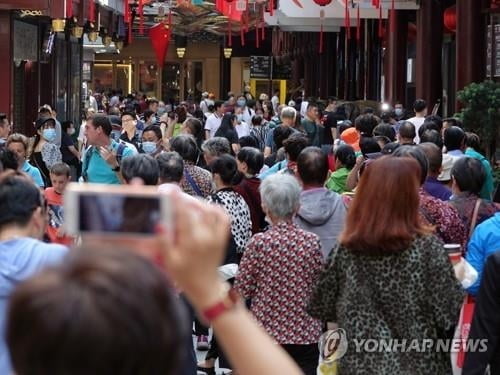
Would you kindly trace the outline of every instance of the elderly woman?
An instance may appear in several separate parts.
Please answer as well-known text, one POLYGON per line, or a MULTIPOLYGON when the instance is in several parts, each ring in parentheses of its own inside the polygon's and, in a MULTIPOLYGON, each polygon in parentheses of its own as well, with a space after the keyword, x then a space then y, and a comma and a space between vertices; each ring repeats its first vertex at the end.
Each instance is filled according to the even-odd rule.
POLYGON ((292 220, 299 208, 301 188, 295 177, 285 174, 275 174, 263 181, 260 187, 262 207, 272 225, 268 231, 254 235, 247 246, 240 264, 239 273, 236 278, 235 286, 242 296, 251 300, 251 310, 258 321, 274 339, 279 344, 289 353, 306 375, 315 375, 318 361, 318 343, 322 327, 321 322, 307 315, 306 306, 316 285, 322 266, 322 257, 318 235, 301 230, 292 220))
POLYGON ((222 155, 231 153, 231 147, 228 140, 222 137, 214 137, 207 140, 203 143, 201 148, 203 153, 203 156, 207 165, 209 165, 217 158, 222 155))

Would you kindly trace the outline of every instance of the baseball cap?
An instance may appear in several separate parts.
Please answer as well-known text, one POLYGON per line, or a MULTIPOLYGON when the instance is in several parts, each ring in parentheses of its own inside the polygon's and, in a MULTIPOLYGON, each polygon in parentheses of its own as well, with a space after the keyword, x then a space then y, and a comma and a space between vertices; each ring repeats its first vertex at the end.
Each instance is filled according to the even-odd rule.
POLYGON ((353 127, 347 129, 342 132, 341 136, 341 140, 353 147, 354 151, 360 151, 359 141, 360 139, 360 135, 358 131, 354 128, 353 127))

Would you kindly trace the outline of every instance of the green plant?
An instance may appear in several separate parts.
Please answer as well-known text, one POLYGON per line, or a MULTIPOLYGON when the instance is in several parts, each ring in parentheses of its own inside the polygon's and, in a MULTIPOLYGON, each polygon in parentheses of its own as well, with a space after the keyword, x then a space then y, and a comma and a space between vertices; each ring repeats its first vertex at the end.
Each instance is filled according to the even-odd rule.
POLYGON ((488 80, 480 83, 472 83, 457 93, 457 98, 464 106, 458 116, 463 122, 465 128, 479 135, 488 152, 489 157, 494 151, 500 123, 500 83, 488 80))

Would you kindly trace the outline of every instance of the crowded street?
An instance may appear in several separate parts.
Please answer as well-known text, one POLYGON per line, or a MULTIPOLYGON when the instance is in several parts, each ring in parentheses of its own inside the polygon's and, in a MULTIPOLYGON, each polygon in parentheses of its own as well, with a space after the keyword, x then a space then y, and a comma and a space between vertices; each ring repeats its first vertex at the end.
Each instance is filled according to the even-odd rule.
POLYGON ((450 375, 500 375, 500 0, 0 0, 0 191, 0 375, 450 375))

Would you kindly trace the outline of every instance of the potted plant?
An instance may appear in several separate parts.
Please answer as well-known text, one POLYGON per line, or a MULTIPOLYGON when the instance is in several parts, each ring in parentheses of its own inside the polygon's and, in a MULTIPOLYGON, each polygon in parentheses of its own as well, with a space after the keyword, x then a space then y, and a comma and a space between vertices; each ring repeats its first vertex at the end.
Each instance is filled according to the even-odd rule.
POLYGON ((500 123, 500 83, 488 80, 478 83, 471 83, 462 90, 457 93, 458 100, 462 103, 463 107, 457 115, 462 120, 465 129, 478 134, 488 157, 491 160, 495 152, 497 141, 499 137, 500 123))

